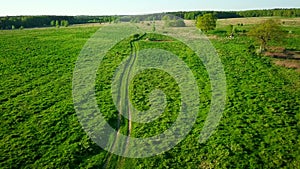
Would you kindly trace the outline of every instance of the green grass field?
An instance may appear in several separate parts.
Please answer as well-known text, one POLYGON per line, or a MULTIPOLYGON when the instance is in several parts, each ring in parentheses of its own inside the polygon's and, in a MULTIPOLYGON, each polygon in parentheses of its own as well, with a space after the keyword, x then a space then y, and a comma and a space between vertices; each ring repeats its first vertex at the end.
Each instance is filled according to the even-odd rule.
MULTIPOLYGON (((1 85, 0 92, 1 127, 0 138, 0 168, 102 168, 105 164, 106 168, 300 168, 300 74, 296 70, 274 65, 273 59, 254 55, 248 52, 248 47, 255 42, 241 32, 235 39, 228 39, 221 30, 225 29, 225 25, 219 25, 216 31, 209 32, 209 36, 217 36, 210 39, 217 51, 225 69, 227 81, 227 96, 226 107, 221 121, 217 129, 207 142, 203 143, 198 142, 199 137, 210 102, 210 89, 208 77, 203 64, 193 57, 193 53, 178 41, 161 36, 148 34, 135 44, 141 49, 151 46, 171 51, 176 54, 190 66, 196 78, 200 89, 202 103, 199 112, 199 117, 193 129, 183 141, 168 152, 150 158, 136 159, 125 158, 108 153, 92 142, 80 125, 73 106, 72 93, 72 79, 75 63, 80 52, 86 42, 100 27, 94 26, 81 27, 34 29, 6 31, 0 31, 0 81, 1 85), (157 38, 159 44, 146 39, 157 38)), ((149 91, 157 86, 165 91, 169 105, 160 118, 152 123, 141 125, 133 122, 131 134, 137 137, 146 137, 159 133, 167 128, 175 120, 180 102, 177 88, 174 79, 160 71, 153 70, 141 74, 135 78, 131 87, 130 96, 135 106, 141 109, 149 109, 149 91), (165 83, 160 83, 163 77, 165 83)), ((123 60, 130 55, 130 39, 125 39, 110 50, 98 72, 107 76, 98 76, 96 90, 99 96, 98 103, 104 103, 108 106, 99 107, 109 122, 114 128, 118 128, 118 112, 114 107, 110 93, 110 84, 114 71, 123 60)), ((293 32, 283 43, 273 45, 296 50, 300 50, 300 27, 287 26, 283 28, 293 32)), ((123 119, 120 124, 120 132, 128 133, 128 122, 123 119)), ((246 26, 238 29, 251 29, 246 26)))

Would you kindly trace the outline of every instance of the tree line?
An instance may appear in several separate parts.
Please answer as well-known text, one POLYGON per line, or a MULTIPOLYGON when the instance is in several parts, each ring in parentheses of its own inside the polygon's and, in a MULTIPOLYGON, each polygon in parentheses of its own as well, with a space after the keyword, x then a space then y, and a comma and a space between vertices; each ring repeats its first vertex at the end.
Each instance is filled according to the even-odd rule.
POLYGON ((183 12, 185 11, 179 12, 168 12, 167 14, 175 15, 175 16, 183 18, 189 20, 193 20, 197 18, 198 16, 202 16, 208 13, 211 13, 219 19, 232 18, 252 17, 269 17, 273 16, 288 17, 300 17, 300 9, 296 8, 291 8, 293 9, 276 9, 256 10, 236 11, 195 11, 183 12))
POLYGON ((214 15, 218 19, 232 18, 253 17, 266 17, 270 16, 293 17, 300 17, 300 9, 294 8, 292 9, 280 9, 258 10, 236 11, 205 11, 173 12, 161 13, 145 15, 129 16, 67 16, 10 16, 0 17, 0 29, 7 29, 30 28, 37 27, 60 26, 65 26, 71 24, 97 23, 104 23, 127 22, 136 22, 157 20, 161 20, 167 14, 172 15, 188 20, 194 20, 201 16, 206 14, 210 14, 214 15))
POLYGON ((113 22, 117 20, 119 18, 116 16, 7 16, 3 17, 0 17, 0 29, 13 29, 32 28, 36 27, 63 26, 67 26, 70 24, 74 24, 95 23, 100 23, 113 22))

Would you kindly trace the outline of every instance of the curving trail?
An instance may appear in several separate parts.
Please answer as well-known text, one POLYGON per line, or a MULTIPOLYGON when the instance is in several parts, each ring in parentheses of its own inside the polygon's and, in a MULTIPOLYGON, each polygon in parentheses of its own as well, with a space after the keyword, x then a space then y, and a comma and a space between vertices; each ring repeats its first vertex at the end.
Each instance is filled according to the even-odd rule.
MULTIPOLYGON (((130 41, 131 53, 129 58, 125 65, 125 67, 122 72, 120 78, 120 85, 121 89, 118 94, 120 99, 118 100, 119 108, 117 127, 117 134, 115 138, 114 142, 111 148, 111 151, 115 150, 116 146, 119 145, 119 138, 120 130, 122 122, 122 117, 126 112, 127 114, 128 119, 127 134, 128 136, 123 148, 123 150, 124 154, 128 153, 128 148, 127 148, 130 142, 130 137, 132 128, 131 117, 131 112, 129 104, 129 87, 130 83, 129 78, 131 73, 132 73, 138 54, 138 50, 139 50, 137 41, 138 41, 146 35, 147 34, 143 34, 142 36, 137 37, 130 41)), ((104 168, 111 168, 110 165, 113 154, 111 153, 110 153, 103 167, 104 168)), ((121 168, 124 164, 126 158, 122 157, 118 157, 117 162, 117 167, 115 168, 121 168)))

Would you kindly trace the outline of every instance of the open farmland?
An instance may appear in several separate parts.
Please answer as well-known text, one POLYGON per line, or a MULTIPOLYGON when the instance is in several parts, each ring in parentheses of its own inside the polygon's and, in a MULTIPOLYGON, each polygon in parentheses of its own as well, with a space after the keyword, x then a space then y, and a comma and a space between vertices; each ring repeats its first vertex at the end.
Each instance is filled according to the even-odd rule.
MULTIPOLYGON (((160 118, 149 124, 130 123, 121 118, 112 101, 111 92, 111 82, 114 72, 124 59, 129 59, 131 63, 135 62, 128 56, 135 57, 137 51, 146 48, 159 48, 173 52, 188 65, 195 76, 199 89, 201 105, 196 123, 187 137, 171 150, 153 157, 141 159, 126 158, 108 153, 93 143, 80 124, 75 112, 72 97, 72 80, 73 72, 78 55, 86 42, 100 27, 95 26, 60 28, 51 28, 20 30, 0 31, 0 80, 1 85, 0 94, 1 127, 0 138, 0 168, 100 168, 104 167, 109 168, 296 168, 300 166, 300 74, 296 70, 274 65, 272 58, 257 56, 249 52, 247 47, 255 42, 241 32, 235 39, 226 39, 226 33, 218 33, 229 24, 235 25, 239 23, 252 24, 258 21, 233 20, 220 20, 216 31, 208 32, 209 36, 217 36, 211 39, 212 43, 216 49, 223 64, 227 81, 227 94, 226 105, 223 117, 217 129, 207 142, 203 143, 198 142, 200 132, 203 126, 206 113, 210 106, 210 85, 208 76, 204 66, 194 55, 190 49, 175 39, 153 33, 144 35, 134 42, 130 39, 125 39, 119 43, 106 54, 103 65, 99 67, 96 88, 97 100, 101 110, 111 126, 124 134, 129 134, 138 137, 148 137, 164 131, 176 120, 180 103, 180 95, 178 87, 172 77, 166 73, 156 70, 144 72, 135 77, 131 85, 124 76, 124 85, 129 85, 131 90, 127 91, 136 107, 145 110, 149 108, 149 92, 158 86, 167 96, 168 106, 160 118)), ((273 44, 300 51, 300 27, 289 25, 283 28, 292 32, 284 44, 273 44)), ((251 27, 238 27, 247 31, 251 27)), ((295 22, 299 22, 298 17, 295 22)))
POLYGON ((236 25, 242 23, 245 25, 250 24, 250 25, 254 25, 258 23, 269 19, 273 19, 277 20, 285 25, 292 26, 299 26, 300 24, 300 18, 292 18, 274 17, 251 17, 247 18, 236 18, 222 19, 218 20, 218 24, 219 26, 230 25, 236 25))

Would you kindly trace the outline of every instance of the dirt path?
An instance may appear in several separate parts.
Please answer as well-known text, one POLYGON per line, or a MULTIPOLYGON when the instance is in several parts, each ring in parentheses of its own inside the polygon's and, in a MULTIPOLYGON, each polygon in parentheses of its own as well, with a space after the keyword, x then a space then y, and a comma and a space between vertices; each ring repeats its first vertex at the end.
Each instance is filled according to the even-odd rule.
MULTIPOLYGON (((120 93, 118 93, 120 99, 118 100, 119 106, 118 120, 117 129, 117 133, 113 144, 111 148, 111 151, 115 150, 116 146, 118 143, 119 138, 122 119, 123 113, 127 113, 128 120, 127 135, 128 135, 124 148, 124 154, 128 153, 128 148, 127 148, 130 142, 130 137, 132 129, 131 117, 131 111, 129 105, 129 93, 130 75, 133 70, 136 60, 138 53, 138 44, 135 42, 145 35, 142 36, 130 42, 131 49, 131 52, 130 57, 128 61, 125 65, 125 67, 121 75, 120 80, 120 86, 122 90, 119 90, 120 93), (123 108, 124 108, 125 112, 122 112, 123 108)), ((125 162, 126 157, 125 159, 124 157, 119 157, 117 162, 116 160, 117 166, 117 168, 122 168, 125 162)), ((103 168, 110 168, 110 163, 113 155, 114 154, 110 153, 105 164, 104 164, 103 168)))
MULTIPOLYGON (((120 130, 120 126, 122 113, 119 111, 118 116, 117 129, 117 133, 113 144, 110 150, 110 152, 114 150, 118 139, 119 138, 120 130)), ((103 166, 104 169, 108 167, 107 166, 110 162, 113 155, 112 153, 109 153, 109 156, 106 161, 104 165, 103 166)))
MULTIPOLYGON (((127 77, 128 78, 124 79, 126 84, 125 85, 126 97, 125 102, 126 100, 126 108, 128 115, 128 129, 127 127, 128 134, 127 132, 128 136, 126 142, 126 144, 124 148, 124 154, 127 154, 128 152, 128 146, 130 143, 130 138, 132 129, 131 116, 131 111, 129 105, 129 92, 130 78, 130 73, 133 72, 133 69, 137 59, 138 53, 138 44, 134 41, 138 41, 138 39, 136 40, 131 41, 131 59, 129 64, 127 77)), ((125 162, 126 158, 123 157, 119 163, 118 168, 122 168, 125 162)))

